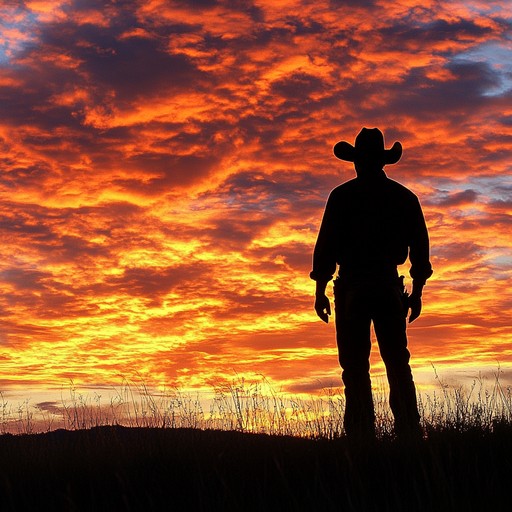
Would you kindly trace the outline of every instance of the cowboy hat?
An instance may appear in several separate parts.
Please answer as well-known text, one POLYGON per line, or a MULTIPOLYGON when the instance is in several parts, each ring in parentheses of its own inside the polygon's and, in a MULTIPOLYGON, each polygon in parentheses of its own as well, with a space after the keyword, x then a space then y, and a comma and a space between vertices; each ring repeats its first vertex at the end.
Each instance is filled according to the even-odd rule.
POLYGON ((384 137, 382 133, 379 129, 375 128, 370 129, 366 128, 362 128, 360 132, 356 137, 354 146, 347 142, 341 141, 336 144, 333 149, 334 155, 338 158, 346 161, 353 162, 364 157, 383 162, 384 165, 397 163, 400 159, 402 154, 402 146, 400 142, 395 142, 390 149, 385 149, 384 141, 384 137))

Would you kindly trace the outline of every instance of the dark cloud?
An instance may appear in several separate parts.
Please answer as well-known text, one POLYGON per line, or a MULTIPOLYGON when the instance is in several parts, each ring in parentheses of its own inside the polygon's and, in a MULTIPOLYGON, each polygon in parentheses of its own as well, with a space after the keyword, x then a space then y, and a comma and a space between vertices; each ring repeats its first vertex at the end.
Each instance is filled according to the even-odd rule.
POLYGON ((149 195, 160 195, 166 191, 171 190, 176 186, 185 187, 197 182, 211 174, 219 163, 220 159, 212 154, 208 155, 176 155, 152 152, 154 153, 143 153, 130 157, 125 161, 127 169, 142 172, 142 176, 135 174, 134 179, 113 179, 112 184, 149 195), (155 176, 148 181, 144 180, 145 175, 155 176))
POLYGON ((479 196, 479 193, 472 189, 468 189, 463 191, 454 193, 444 192, 439 193, 435 199, 428 200, 425 204, 433 204, 439 206, 450 207, 459 206, 476 202, 479 196))
MULTIPOLYGON (((299 273, 299 275, 307 275, 311 270, 312 259, 311 246, 300 242, 288 242, 280 247, 252 249, 251 255, 258 260, 273 262, 282 260, 292 277, 293 273, 299 273)), ((279 270, 283 273, 283 267, 279 268, 279 264, 274 263, 279 270)))
POLYGON ((6 283, 8 283, 14 286, 17 291, 25 291, 40 292, 45 290, 48 286, 43 282, 52 276, 50 273, 43 272, 31 269, 13 268, 9 268, 0 272, 0 280, 6 283))
MULTIPOLYGON (((267 174, 260 172, 241 172, 231 176, 217 188, 200 194, 197 205, 209 205, 212 200, 218 206, 206 224, 194 226, 188 233, 194 233, 195 238, 214 247, 221 243, 228 250, 245 251, 250 243, 258 238, 273 225, 287 219, 293 222, 298 233, 302 230, 317 230, 329 187, 323 184, 324 177, 304 172, 278 172, 267 174), (309 222, 313 215, 315 219, 314 223, 309 222)), ((300 257, 294 251, 302 245, 288 241, 278 248, 251 249, 251 255, 272 260, 279 256, 298 262, 300 257)), ((304 249, 309 255, 310 249, 304 249)))
POLYGON ((512 115, 505 115, 501 117, 499 121, 500 123, 506 126, 512 126, 512 115))
POLYGON ((323 394, 327 394, 333 391, 340 391, 341 385, 341 381, 334 376, 327 376, 313 380, 301 381, 287 386, 287 391, 294 394, 310 394, 314 395, 323 394))
POLYGON ((316 210, 325 205, 325 191, 328 187, 325 182, 325 176, 316 174, 312 172, 303 172, 279 171, 268 174, 261 171, 243 171, 231 176, 215 191, 206 192, 202 197, 206 200, 211 197, 217 195, 223 196, 233 204, 237 205, 241 210, 257 210, 270 213, 286 210, 291 214, 293 210, 303 216, 310 214, 312 210, 316 210))
MULTIPOLYGON (((100 226, 90 223, 92 217, 101 212, 109 218, 117 211, 114 205, 111 210, 107 208, 66 208, 57 210, 36 205, 24 206, 21 210, 20 205, 11 203, 7 210, 5 206, 0 213, 0 229, 4 234, 4 239, 8 239, 12 243, 24 243, 33 251, 40 251, 42 255, 50 256, 53 261, 67 262, 96 257, 108 257, 110 254, 108 245, 91 241, 87 238, 103 237, 109 235, 111 226, 105 226, 105 218, 100 214, 97 218, 100 223, 100 226), (72 230, 71 225, 77 230, 77 234, 67 234, 66 230, 72 230)), ((121 207, 120 212, 126 213, 128 209, 121 207)))
POLYGON ((300 105, 302 109, 305 107, 304 102, 311 101, 310 96, 314 93, 322 92, 326 89, 326 85, 322 79, 303 72, 301 73, 297 72, 280 80, 276 80, 272 85, 272 93, 284 97, 289 103, 293 104, 300 105))
POLYGON ((34 406, 38 409, 47 413, 58 416, 62 416, 64 409, 62 404, 57 402, 51 401, 45 401, 43 402, 39 402, 34 406))
MULTIPOLYGON (((441 42, 450 43, 458 41, 474 42, 495 34, 493 27, 476 23, 474 20, 466 19, 459 19, 456 21, 450 21, 443 19, 438 19, 426 23, 416 22, 411 24, 407 23, 394 24, 379 30, 384 48, 395 48, 397 45, 427 48, 432 44, 441 42)), ((446 50, 451 53, 451 49, 449 45, 446 50)), ((442 46, 437 51, 443 52, 442 46)))
POLYGON ((63 5, 63 10, 72 15, 75 14, 86 13, 91 11, 95 11, 106 14, 107 16, 116 13, 123 13, 126 15, 132 15, 138 4, 138 0, 72 0, 72 2, 63 5))
MULTIPOLYGON (((184 263, 175 266, 164 268, 136 267, 126 268, 121 276, 108 279, 105 283, 110 292, 122 293, 130 295, 143 297, 157 302, 167 293, 181 284, 187 283, 195 279, 200 279, 207 270, 205 266, 201 266, 184 263)), ((100 292, 97 288, 95 292, 100 292)))
POLYGON ((330 6, 334 8, 345 7, 350 7, 371 8, 376 7, 376 0, 329 0, 330 6))
POLYGON ((243 215, 233 207, 230 214, 217 218, 214 222, 214 227, 202 230, 205 242, 209 238, 211 244, 215 245, 220 242, 226 244, 225 249, 235 249, 242 250, 253 240, 258 237, 265 228, 269 227, 274 223, 274 219, 270 216, 264 216, 254 219, 252 214, 248 215, 243 215))
POLYGON ((461 221, 460 224, 460 228, 468 230, 472 229, 477 231, 480 229, 494 228, 496 233, 499 228, 503 228, 508 229, 512 223, 512 216, 505 212, 501 211, 495 213, 491 212, 487 212, 478 218, 472 219, 456 218, 461 221))
POLYGON ((480 257, 484 251, 484 248, 473 242, 448 242, 441 245, 438 244, 432 247, 432 256, 437 259, 450 262, 461 261, 469 261, 474 260, 480 257))
MULTIPOLYGON (((485 62, 454 62, 447 64, 446 68, 452 75, 452 79, 437 80, 427 76, 428 68, 413 68, 401 82, 388 87, 388 91, 394 91, 385 108, 397 115, 409 114, 419 118, 427 119, 440 118, 460 126, 467 122, 469 116, 477 114, 481 108, 493 105, 494 100, 485 94, 490 90, 494 89, 500 82, 498 74, 485 62)), ((362 99, 363 95, 374 96, 378 90, 377 84, 373 86, 367 85, 360 89, 355 85, 352 90, 355 97, 362 99)))
MULTIPOLYGON (((160 95, 165 91, 169 92, 173 90, 186 88, 194 83, 194 88, 198 88, 201 74, 185 55, 171 55, 159 43, 152 40, 132 38, 120 41, 115 38, 105 41, 107 47, 106 51, 101 51, 96 47, 90 48, 86 46, 82 49, 76 50, 76 57, 84 62, 78 70, 87 74, 91 83, 114 89, 116 93, 115 103, 137 99, 142 102, 156 94, 160 95)), ((98 41, 98 34, 86 34, 87 40, 98 41)), ((79 38, 83 35, 79 33, 75 35, 79 38)))
MULTIPOLYGON (((134 26, 134 20, 129 16, 117 19, 115 26, 101 27, 89 24, 77 25, 69 21, 45 25, 39 35, 37 43, 27 47, 17 58, 17 77, 23 77, 26 90, 33 91, 32 100, 39 99, 40 104, 48 101, 51 95, 64 90, 71 85, 85 88, 98 103, 106 99, 116 105, 123 106, 124 102, 138 100, 143 102, 156 94, 160 95, 180 89, 184 90, 192 84, 197 90, 202 74, 184 54, 174 55, 167 50, 165 38, 155 36, 154 38, 121 38, 123 31, 134 26), (59 59, 64 54, 74 65, 64 65, 59 59), (40 59, 47 54, 55 54, 55 60, 40 59), (109 95, 110 91, 115 91, 114 97, 109 95)), ((19 96, 18 105, 25 106, 30 98, 19 96)), ((47 111, 45 117, 53 115, 51 111, 47 111)))
MULTIPOLYGON (((254 283, 253 289, 248 282, 248 289, 241 291, 234 292, 223 290, 222 295, 228 302, 228 307, 219 309, 214 315, 218 322, 228 318, 235 319, 242 315, 247 320, 250 318, 261 318, 267 315, 271 315, 277 311, 293 311, 297 308, 298 302, 296 298, 289 295, 283 282, 281 293, 262 293, 258 287, 260 283, 254 283)), ((253 336, 245 343, 252 343, 253 336)), ((269 283, 273 284, 274 280, 269 278, 269 283)), ((283 346, 281 341, 279 346, 283 346)), ((255 269, 256 272, 261 269, 255 269)))

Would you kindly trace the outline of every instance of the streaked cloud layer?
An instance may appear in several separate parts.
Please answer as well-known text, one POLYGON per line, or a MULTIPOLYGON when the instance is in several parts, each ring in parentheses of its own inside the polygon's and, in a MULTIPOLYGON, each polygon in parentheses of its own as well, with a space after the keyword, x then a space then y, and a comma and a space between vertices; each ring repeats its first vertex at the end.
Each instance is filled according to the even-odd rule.
POLYGON ((102 385, 139 374, 150 384, 200 388, 232 379, 234 375, 263 376, 287 391, 314 391, 339 382, 333 328, 316 320, 312 307, 313 283, 308 279, 312 249, 329 189, 353 176, 353 169, 332 157, 332 145, 340 139, 352 140, 363 125, 384 130, 388 146, 400 139, 405 149, 401 163, 386 168, 388 175, 415 190, 422 202, 430 231, 435 274, 426 289, 424 315, 409 329, 414 366, 421 376, 431 367, 467 370, 471 376, 498 363, 509 368, 512 361, 511 245, 512 79, 512 10, 508 1, 253 1, 104 1, 3 2, 0 47, 1 148, 0 225, 4 253, 0 264, 1 388, 59 387, 71 379, 83 385, 102 385))

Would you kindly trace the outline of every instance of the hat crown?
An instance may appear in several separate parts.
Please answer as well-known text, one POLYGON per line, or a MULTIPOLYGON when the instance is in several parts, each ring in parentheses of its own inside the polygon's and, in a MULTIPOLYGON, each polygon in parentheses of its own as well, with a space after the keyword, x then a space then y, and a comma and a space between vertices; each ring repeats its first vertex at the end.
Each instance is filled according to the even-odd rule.
POLYGON ((377 128, 362 128, 355 140, 355 146, 345 141, 341 141, 335 144, 333 148, 334 155, 338 158, 342 160, 353 162, 364 160, 374 160, 383 164, 381 165, 394 164, 400 160, 402 153, 402 147, 399 141, 395 142, 390 149, 385 149, 383 133, 377 128))
POLYGON ((384 137, 381 131, 377 128, 369 129, 364 127, 357 136, 355 140, 355 148, 357 153, 361 153, 379 155, 383 152, 385 148, 384 143, 384 137))

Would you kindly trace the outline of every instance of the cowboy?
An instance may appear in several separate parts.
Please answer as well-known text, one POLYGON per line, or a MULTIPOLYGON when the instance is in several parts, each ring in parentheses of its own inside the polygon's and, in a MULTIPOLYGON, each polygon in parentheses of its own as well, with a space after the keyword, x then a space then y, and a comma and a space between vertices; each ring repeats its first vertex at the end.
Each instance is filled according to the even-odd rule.
POLYGON ((415 387, 409 362, 410 354, 407 348, 406 319, 410 309, 409 324, 420 315, 422 291, 426 281, 433 273, 429 258, 429 238, 424 218, 418 198, 408 189, 387 177, 383 169, 385 165, 398 163, 402 154, 402 145, 396 141, 390 149, 385 149, 383 133, 379 130, 363 128, 356 138, 354 146, 344 140, 334 146, 334 155, 339 159, 353 163, 357 176, 332 190, 327 202, 314 251, 311 278, 316 281, 315 312, 327 324, 331 309, 325 288, 338 267, 338 274, 334 282, 335 317, 336 337, 346 403, 344 422, 345 433, 349 436, 375 437, 375 417, 371 387, 369 358, 371 349, 370 327, 372 321, 380 352, 386 369, 390 392, 389 401, 395 422, 395 431, 398 436, 421 435, 415 387), (403 276, 398 277, 397 266, 405 263, 408 256, 410 261, 410 272, 413 282, 411 296, 404 293, 403 276))

